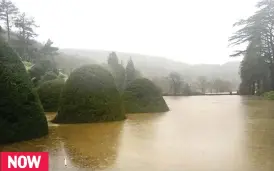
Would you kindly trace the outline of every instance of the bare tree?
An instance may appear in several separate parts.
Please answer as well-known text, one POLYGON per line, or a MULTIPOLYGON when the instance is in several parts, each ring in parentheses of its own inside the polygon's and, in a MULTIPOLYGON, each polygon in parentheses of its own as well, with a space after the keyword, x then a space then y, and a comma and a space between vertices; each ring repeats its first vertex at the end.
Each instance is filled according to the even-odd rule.
POLYGON ((169 77, 171 84, 171 88, 173 92, 173 95, 178 95, 176 94, 180 93, 182 84, 183 82, 181 77, 180 74, 179 74, 175 72, 171 72, 169 75, 169 77))
POLYGON ((200 89, 202 93, 205 93, 208 85, 207 78, 205 76, 201 76, 199 77, 198 77, 197 81, 197 85, 199 89, 200 89))

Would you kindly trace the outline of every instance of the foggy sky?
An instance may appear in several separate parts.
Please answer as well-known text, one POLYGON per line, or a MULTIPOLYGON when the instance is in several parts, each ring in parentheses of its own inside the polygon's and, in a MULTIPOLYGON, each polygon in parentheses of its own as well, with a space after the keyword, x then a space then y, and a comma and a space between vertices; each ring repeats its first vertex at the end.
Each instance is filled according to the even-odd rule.
POLYGON ((40 27, 37 31, 40 34, 38 40, 44 42, 49 38, 53 41, 55 45, 61 48, 77 48, 86 49, 109 50, 124 52, 130 52, 151 55, 161 56, 178 61, 190 63, 223 63, 229 60, 229 56, 233 49, 228 47, 228 39, 235 29, 232 28, 233 23, 242 18, 246 17, 254 12, 257 0, 12 0, 19 8, 21 12, 25 12, 35 18, 40 27))

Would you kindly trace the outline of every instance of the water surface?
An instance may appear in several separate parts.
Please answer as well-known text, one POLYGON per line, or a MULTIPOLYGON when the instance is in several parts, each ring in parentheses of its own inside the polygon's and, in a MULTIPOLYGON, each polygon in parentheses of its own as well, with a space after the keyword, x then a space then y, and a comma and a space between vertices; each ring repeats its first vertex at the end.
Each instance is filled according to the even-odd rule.
MULTIPOLYGON (((50 151, 50 166, 52 171, 58 171, 69 170, 74 171, 79 170, 118 171, 151 171, 155 170, 160 171, 274 171, 274 102, 261 100, 249 97, 231 96, 227 96, 206 96, 184 97, 166 97, 165 99, 171 110, 167 113, 151 114, 133 114, 129 115, 127 120, 119 122, 90 124, 66 125, 50 124, 50 134, 46 137, 39 139, 18 143, 3 147, 3 151, 50 151), (64 166, 64 157, 67 161, 67 166, 64 166)), ((48 114, 48 118, 52 118, 55 114, 48 114)))

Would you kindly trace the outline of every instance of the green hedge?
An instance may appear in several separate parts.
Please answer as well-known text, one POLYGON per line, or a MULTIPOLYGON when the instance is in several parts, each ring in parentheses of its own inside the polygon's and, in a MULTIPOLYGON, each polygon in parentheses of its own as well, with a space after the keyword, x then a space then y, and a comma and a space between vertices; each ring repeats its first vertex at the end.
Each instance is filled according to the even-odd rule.
POLYGON ((46 73, 46 72, 51 71, 57 75, 58 75, 58 71, 59 72, 54 63, 54 62, 49 59, 42 59, 44 60, 40 60, 36 62, 36 64, 31 67, 28 71, 31 78, 36 78, 36 80, 40 80, 46 73))
POLYGON ((274 100, 274 91, 269 91, 271 92, 267 92, 263 94, 263 97, 266 99, 270 100, 274 100))
POLYGON ((143 79, 137 79, 134 81, 125 89, 123 97, 125 106, 125 109, 126 113, 150 113, 165 112, 169 110, 169 109, 165 101, 162 96, 161 90, 157 87, 149 80, 145 78, 141 78, 143 79))
POLYGON ((58 110, 60 97, 61 92, 64 86, 65 81, 62 79, 57 79, 53 80, 47 81, 43 83, 38 87, 37 91, 44 109, 47 112, 55 112, 58 110))
POLYGON ((60 104, 59 110, 53 122, 58 123, 86 123, 95 122, 112 121, 121 120, 125 119, 125 115, 121 98, 119 93, 115 85, 114 80, 110 72, 98 65, 92 64, 90 65, 86 65, 73 71, 66 82, 61 95, 60 104))
POLYGON ((0 144, 10 143, 19 141, 28 140, 35 138, 41 137, 48 134, 48 127, 47 120, 40 102, 37 94, 34 90, 29 76, 22 62, 18 56, 13 50, 13 49, 3 42, 0 42, 0 144))

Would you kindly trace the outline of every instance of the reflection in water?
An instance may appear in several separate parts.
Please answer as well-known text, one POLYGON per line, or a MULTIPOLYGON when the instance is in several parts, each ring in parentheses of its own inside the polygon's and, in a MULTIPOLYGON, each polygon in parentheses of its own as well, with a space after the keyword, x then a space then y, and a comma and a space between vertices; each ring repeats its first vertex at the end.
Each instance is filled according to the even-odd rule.
MULTIPOLYGON (((5 151, 50 151, 50 166, 52 171, 70 170, 74 171, 78 170, 131 171, 208 171, 274 171, 274 102, 261 100, 253 97, 227 96, 198 96, 196 97, 165 97, 171 111, 159 114, 135 114, 129 115, 127 120, 120 122, 91 124, 69 125, 64 125, 50 124, 50 135, 40 139, 9 145, 4 147, 5 151), (64 167, 64 158, 67 157, 68 167, 64 167)), ((48 115, 49 120, 53 115, 48 115)))
POLYGON ((131 114, 127 116, 127 120, 128 119, 125 125, 125 127, 128 129, 124 130, 127 132, 125 133, 126 135, 128 131, 128 134, 132 136, 132 139, 136 139, 137 142, 139 138, 140 139, 142 140, 147 139, 153 139, 158 128, 157 127, 161 121, 159 120, 165 116, 164 114, 158 114, 152 113, 154 114, 131 114))
MULTIPOLYGON (((233 170, 242 169, 246 163, 242 159, 244 156, 241 149, 243 148, 241 141, 244 134, 244 127, 243 120, 239 106, 239 99, 227 99, 221 99, 224 97, 208 97, 196 97, 166 98, 167 102, 171 108, 171 112, 165 114, 160 118, 151 121, 148 129, 151 137, 142 138, 141 136, 137 137, 131 137, 131 133, 130 128, 135 126, 129 122, 125 125, 125 129, 123 137, 130 137, 132 138, 123 138, 123 145, 120 147, 119 160, 121 160, 120 167, 124 170, 137 170, 136 167, 145 170, 198 170, 212 171, 227 170, 233 170), (132 160, 137 162, 129 162, 132 160)), ((141 128, 139 134, 146 134, 146 130, 141 128)), ((139 116, 134 116, 137 121, 139 116)))
POLYGON ((119 150, 119 137, 122 130, 123 122, 115 122, 111 123, 103 123, 89 124, 71 125, 67 125, 63 126, 58 129, 59 134, 62 138, 62 140, 67 157, 74 166, 80 168, 84 168, 101 169, 106 168, 112 165, 115 161, 117 154, 117 150, 119 150))
POLYGON ((16 152, 23 151, 27 152, 27 151, 31 152, 40 151, 50 151, 54 153, 55 153, 60 149, 60 145, 57 133, 56 134, 56 129, 53 129, 51 126, 49 129, 49 135, 41 138, 29 141, 24 141, 19 143, 15 143, 7 146, 2 146, 3 150, 1 151, 9 151, 16 152))
MULTIPOLYGON (((1 151, 50 151, 50 170, 61 170, 78 170, 78 168, 88 168, 92 170, 96 169, 98 170, 104 169, 110 166, 115 162, 117 151, 119 148, 119 137, 123 127, 124 122, 112 122, 110 123, 82 124, 74 124, 62 125, 54 124, 50 123, 50 131, 49 136, 44 137, 39 139, 17 143, 8 146, 2 147, 4 149, 1 151), (65 158, 67 162, 67 166, 64 165, 65 158)), ((52 113, 47 115, 48 120, 50 120, 55 116, 52 113)))
POLYGON ((253 98, 249 97, 250 98, 242 98, 242 103, 247 106, 244 109, 244 114, 246 117, 246 132, 245 136, 247 141, 245 142, 245 146, 247 153, 247 159, 249 162, 249 170, 254 171, 260 170, 267 171, 274 171, 274 110, 273 101, 264 101, 257 98, 253 98))

